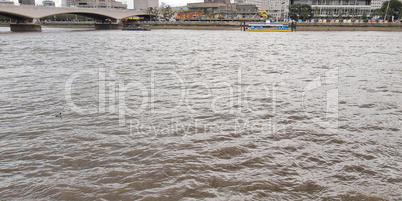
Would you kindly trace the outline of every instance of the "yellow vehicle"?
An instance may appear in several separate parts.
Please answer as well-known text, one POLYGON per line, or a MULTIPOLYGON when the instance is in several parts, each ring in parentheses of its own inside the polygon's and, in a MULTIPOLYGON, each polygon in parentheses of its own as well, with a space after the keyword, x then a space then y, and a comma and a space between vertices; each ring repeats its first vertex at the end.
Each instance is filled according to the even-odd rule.
POLYGON ((266 9, 262 10, 259 11, 261 17, 264 18, 268 18, 268 11, 267 13, 266 9))

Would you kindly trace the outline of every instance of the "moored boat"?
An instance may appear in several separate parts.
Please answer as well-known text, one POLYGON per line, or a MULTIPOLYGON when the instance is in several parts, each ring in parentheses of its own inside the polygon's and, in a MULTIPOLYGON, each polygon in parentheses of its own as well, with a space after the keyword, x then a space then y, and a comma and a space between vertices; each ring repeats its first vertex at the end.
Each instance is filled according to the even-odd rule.
POLYGON ((123 27, 122 31, 123 30, 128 31, 151 31, 151 28, 147 27, 133 27, 129 26, 127 27, 123 27))
POLYGON ((291 32, 293 27, 289 26, 289 23, 274 22, 271 22, 268 20, 265 22, 258 22, 250 23, 248 27, 244 30, 247 31, 266 32, 291 32))

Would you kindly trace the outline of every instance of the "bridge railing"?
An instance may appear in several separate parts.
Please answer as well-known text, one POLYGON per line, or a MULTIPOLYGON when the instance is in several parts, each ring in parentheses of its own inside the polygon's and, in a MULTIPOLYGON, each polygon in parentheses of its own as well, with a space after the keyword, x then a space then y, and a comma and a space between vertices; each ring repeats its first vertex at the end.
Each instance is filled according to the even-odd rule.
MULTIPOLYGON (((64 9, 90 9, 107 10, 124 11, 129 11, 127 12, 135 11, 139 12, 139 11, 132 9, 113 8, 102 8, 96 7, 98 8, 93 8, 75 7, 53 7, 38 5, 14 5, 0 4, 0 7, 23 7, 27 8, 34 7, 47 8, 64 9)), ((145 13, 146 12, 142 13, 145 14, 145 13)))

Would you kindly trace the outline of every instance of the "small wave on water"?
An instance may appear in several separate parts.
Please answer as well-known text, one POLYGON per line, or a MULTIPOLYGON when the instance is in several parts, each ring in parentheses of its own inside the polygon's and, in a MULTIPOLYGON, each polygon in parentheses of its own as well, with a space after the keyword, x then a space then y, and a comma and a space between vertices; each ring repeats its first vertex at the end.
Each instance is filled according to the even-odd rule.
POLYGON ((401 200, 401 129, 400 79, 401 75, 399 58, 401 39, 397 33, 379 32, 328 32, 285 34, 255 34, 236 31, 212 31, 156 30, 146 33, 132 33, 117 31, 92 31, 84 32, 56 30, 43 33, 9 34, 1 33, 0 47, 4 57, 0 66, 0 196, 2 200, 401 200), (380 53, 374 49, 378 44, 385 48, 380 53))

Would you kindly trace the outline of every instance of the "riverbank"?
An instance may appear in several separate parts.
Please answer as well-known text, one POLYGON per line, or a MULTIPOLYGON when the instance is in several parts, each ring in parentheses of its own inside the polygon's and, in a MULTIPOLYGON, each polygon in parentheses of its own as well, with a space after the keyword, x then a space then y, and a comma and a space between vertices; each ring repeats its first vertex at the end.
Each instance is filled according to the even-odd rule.
POLYGON ((297 27, 297 30, 295 31, 385 31, 398 32, 402 32, 402 27, 340 27, 322 26, 317 26, 313 27, 297 27))
MULTIPOLYGON (((402 23, 377 24, 363 23, 359 24, 351 23, 329 23, 325 24, 321 23, 314 24, 306 23, 298 23, 296 31, 389 31, 402 32, 402 23)), ((140 26, 144 26, 149 27, 152 29, 173 29, 196 30, 241 30, 241 26, 236 22, 212 22, 207 23, 203 22, 163 22, 165 23, 157 22, 152 22, 150 23, 139 23, 140 26)), ((44 22, 41 27, 68 28, 95 28, 94 22, 44 22)), ((10 25, 7 23, 0 23, 0 27, 7 27, 10 25)))
MULTIPOLYGON (((297 31, 391 31, 402 32, 402 26, 397 27, 397 26, 382 27, 378 26, 367 26, 363 27, 345 26, 297 26, 296 32, 297 31)), ((231 27, 227 26, 181 26, 163 25, 165 26, 159 25, 154 25, 152 26, 148 26, 152 29, 177 29, 198 30, 241 30, 240 26, 236 27, 232 26, 231 27)))
POLYGON ((179 26, 169 25, 151 25, 153 26, 148 26, 152 29, 177 29, 194 30, 239 30, 239 31, 241 30, 240 26, 218 26, 220 25, 212 26, 183 26, 177 25, 179 26))
POLYGON ((402 31, 402 24, 393 23, 387 24, 372 24, 368 23, 356 24, 349 23, 325 24, 304 24, 302 23, 297 25, 297 27, 296 31, 398 31, 396 32, 402 31))
MULTIPOLYGON (((298 23, 297 26, 296 31, 402 31, 402 24, 400 23, 375 24, 373 23, 318 23, 314 24, 308 23, 298 23)), ((149 27, 153 29, 179 29, 202 30, 241 30, 241 25, 237 22, 202 22, 194 21, 192 22, 155 22, 139 23, 140 26, 145 26, 149 27)))
POLYGON ((215 21, 209 22, 194 21, 191 21, 187 22, 153 22, 131 23, 127 23, 127 25, 138 26, 142 26, 149 27, 152 29, 176 29, 197 30, 241 30, 241 25, 237 22, 213 22, 215 21))

